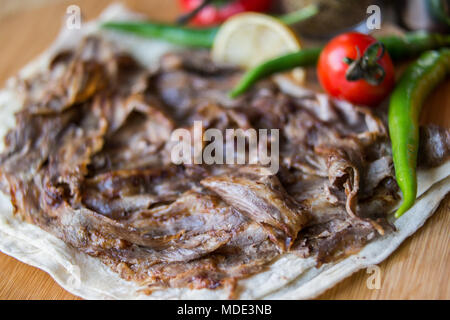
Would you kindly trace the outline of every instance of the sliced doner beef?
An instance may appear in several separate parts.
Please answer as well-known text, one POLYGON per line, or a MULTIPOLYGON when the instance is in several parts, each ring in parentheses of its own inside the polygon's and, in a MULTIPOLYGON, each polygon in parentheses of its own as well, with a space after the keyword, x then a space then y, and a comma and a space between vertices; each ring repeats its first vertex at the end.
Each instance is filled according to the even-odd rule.
MULTIPOLYGON (((163 56, 157 71, 145 69, 131 56, 98 38, 88 37, 76 48, 56 53, 46 70, 28 79, 19 79, 16 90, 23 95, 23 107, 16 115, 16 127, 6 134, 4 151, 0 156, 1 189, 10 195, 17 216, 44 229, 87 254, 97 257, 126 279, 137 281, 150 291, 170 287, 179 287, 195 289, 229 287, 233 292, 239 280, 261 271, 284 252, 315 257, 319 264, 331 262, 358 251, 368 242, 393 229, 386 218, 400 199, 394 174, 389 139, 384 121, 371 110, 346 103, 292 84, 284 75, 262 81, 239 99, 231 100, 227 94, 243 73, 238 69, 214 64, 206 52, 191 51, 163 56), (193 133, 193 121, 201 121, 204 130, 214 128, 223 133, 227 129, 280 129, 280 171, 271 174, 267 168, 250 165, 190 164, 176 165, 171 162, 171 134, 175 128, 184 128, 193 133)), ((435 166, 449 158, 449 130, 430 126, 422 128, 419 166, 435 166)))
POLYGON ((286 192, 276 176, 271 176, 245 173, 228 176, 218 176, 207 178, 201 181, 201 184, 213 191, 222 198, 225 202, 265 228, 268 232, 270 238, 283 250, 288 249, 296 238, 297 234, 307 222, 309 218, 307 212, 290 196, 286 192))

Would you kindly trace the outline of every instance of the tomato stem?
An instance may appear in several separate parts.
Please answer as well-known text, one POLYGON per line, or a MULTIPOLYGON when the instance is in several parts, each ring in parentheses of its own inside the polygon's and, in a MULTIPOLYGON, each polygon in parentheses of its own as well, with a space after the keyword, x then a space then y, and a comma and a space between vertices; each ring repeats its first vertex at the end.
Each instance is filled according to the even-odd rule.
POLYGON ((179 17, 176 22, 180 25, 184 25, 188 23, 190 21, 202 10, 211 3, 214 1, 212 0, 203 0, 197 7, 190 12, 179 17))
POLYGON ((385 47, 382 43, 378 41, 369 46, 363 54, 361 55, 360 51, 358 47, 356 47, 357 55, 356 59, 352 59, 348 57, 343 58, 344 63, 348 64, 349 66, 346 73, 346 79, 349 81, 357 81, 363 79, 372 85, 380 85, 383 81, 385 77, 385 71, 382 66, 378 63, 383 57, 385 53, 385 47))

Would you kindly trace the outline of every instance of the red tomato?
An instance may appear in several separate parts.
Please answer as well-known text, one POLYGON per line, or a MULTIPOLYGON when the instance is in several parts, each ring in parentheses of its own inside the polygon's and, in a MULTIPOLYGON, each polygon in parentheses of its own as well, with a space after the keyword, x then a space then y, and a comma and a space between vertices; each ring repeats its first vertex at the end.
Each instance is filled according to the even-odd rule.
MULTIPOLYGON (((317 68, 318 75, 321 85, 330 95, 357 104, 371 106, 375 106, 381 102, 391 91, 395 83, 393 63, 387 51, 382 52, 376 44, 376 48, 377 57, 370 63, 371 68, 365 68, 359 69, 366 76, 360 77, 356 77, 360 80, 349 81, 346 76, 347 72, 350 67, 349 62, 344 62, 345 58, 349 58, 353 60, 358 59, 358 49, 360 57, 366 53, 366 58, 369 50, 365 51, 378 40, 368 35, 352 32, 344 34, 340 35, 330 41, 323 50, 320 56, 317 68), (374 75, 370 71, 375 69, 380 72, 380 66, 384 72, 384 78, 378 77, 378 84, 368 82, 374 78, 368 79, 367 75, 374 75)), ((364 66, 364 64, 358 64, 357 67, 364 66)), ((361 72, 357 73, 361 76, 361 72)))
MULTIPOLYGON (((194 24, 202 26, 216 25, 223 22, 235 14, 247 11, 264 12, 270 9, 272 0, 243 0, 227 1, 221 0, 219 1, 213 1, 213 4, 208 5, 197 14, 192 20, 194 24)), ((203 0, 178 0, 183 13, 188 13, 195 9, 201 4, 203 0)))

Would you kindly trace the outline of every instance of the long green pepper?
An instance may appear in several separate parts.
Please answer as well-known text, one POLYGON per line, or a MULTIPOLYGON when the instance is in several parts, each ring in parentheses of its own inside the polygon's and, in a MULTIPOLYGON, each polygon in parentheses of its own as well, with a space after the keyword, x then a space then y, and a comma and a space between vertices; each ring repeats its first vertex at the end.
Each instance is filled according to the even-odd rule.
POLYGON ((308 48, 300 51, 284 55, 274 59, 265 62, 252 69, 245 73, 236 87, 230 92, 230 96, 234 98, 242 94, 259 79, 266 77, 272 74, 289 70, 299 66, 311 66, 316 64, 322 48, 308 48))
MULTIPOLYGON (((229 95, 234 98, 245 92, 260 79, 275 73, 299 67, 306 67, 315 65, 320 55, 321 47, 314 49, 306 49, 293 53, 288 54, 268 61, 248 71, 232 91, 229 95), (316 57, 311 57, 311 52, 316 53, 316 57), (279 68, 277 68, 277 63, 279 63, 279 68)), ((409 33, 403 36, 396 36, 380 37, 378 40, 384 44, 392 59, 397 60, 413 57, 418 55, 427 50, 436 49, 450 45, 450 36, 437 33, 431 33, 421 31, 409 33)))
POLYGON ((446 48, 439 51, 428 51, 422 54, 419 59, 408 68, 402 76, 391 97, 388 117, 389 121, 389 129, 392 146, 393 158, 395 169, 396 179, 403 195, 403 202, 394 215, 398 218, 415 203, 417 192, 417 184, 416 169, 419 140, 419 118, 421 109, 425 99, 429 94, 450 72, 450 49, 446 48))
POLYGON ((212 47, 214 40, 219 28, 215 27, 211 28, 202 28, 204 29, 177 26, 168 24, 151 22, 131 21, 129 22, 106 22, 102 24, 102 28, 125 32, 144 37, 160 39, 176 44, 193 47, 203 47, 208 48, 212 47))
MULTIPOLYGON (((125 32, 144 37, 161 39, 175 44, 192 47, 198 47, 211 48, 213 45, 215 37, 220 27, 196 28, 187 27, 164 23, 160 23, 148 21, 112 21, 110 22, 106 22, 101 25, 102 28, 125 32)), ((294 24, 307 19, 315 15, 319 12, 317 5, 311 4, 295 12, 278 17, 280 21, 288 25, 294 24)))

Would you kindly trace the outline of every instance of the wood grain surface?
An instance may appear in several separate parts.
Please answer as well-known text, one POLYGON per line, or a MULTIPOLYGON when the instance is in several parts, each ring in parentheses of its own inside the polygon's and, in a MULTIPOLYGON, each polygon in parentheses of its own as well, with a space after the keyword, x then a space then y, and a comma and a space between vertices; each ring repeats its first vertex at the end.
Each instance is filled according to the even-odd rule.
MULTIPOLYGON (((450 236, 450 197, 447 197, 440 206, 438 210, 414 236, 406 240, 395 253, 379 265, 381 272, 381 289, 369 290, 366 283, 370 275, 364 270, 356 273, 322 295, 318 299, 450 299, 449 277, 450 273, 450 236)), ((3 86, 5 80, 47 48, 57 34, 65 15, 67 6, 73 4, 80 5, 84 21, 95 18, 111 1, 105 0, 82 0, 78 1, 52 0, 21 0, 22 6, 7 6, 17 0, 0 0, 0 9, 8 7, 9 12, 0 12, 0 42, 2 46, 0 52, 0 86, 3 86)), ((0 299, 78 299, 57 285, 51 277, 42 271, 24 264, 0 252, 0 299)), ((422 116, 422 123, 434 123, 444 126, 450 127, 450 81, 446 80, 432 95, 427 101, 422 116)), ((144 12, 153 19, 172 20, 177 14, 176 2, 172 0, 134 0, 124 1, 130 8, 144 12)))

